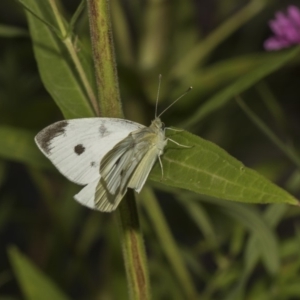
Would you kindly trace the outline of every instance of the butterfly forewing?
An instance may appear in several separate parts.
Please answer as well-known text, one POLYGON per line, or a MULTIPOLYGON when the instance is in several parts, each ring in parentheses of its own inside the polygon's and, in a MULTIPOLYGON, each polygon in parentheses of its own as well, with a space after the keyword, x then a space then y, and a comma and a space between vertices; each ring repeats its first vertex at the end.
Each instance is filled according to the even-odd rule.
POLYGON ((121 119, 109 118, 86 118, 80 119, 68 120, 57 122, 45 128, 36 136, 35 141, 40 149, 52 162, 63 175, 73 182, 83 185, 92 182, 100 177, 99 170, 100 162, 104 155, 131 132, 145 126, 121 119))

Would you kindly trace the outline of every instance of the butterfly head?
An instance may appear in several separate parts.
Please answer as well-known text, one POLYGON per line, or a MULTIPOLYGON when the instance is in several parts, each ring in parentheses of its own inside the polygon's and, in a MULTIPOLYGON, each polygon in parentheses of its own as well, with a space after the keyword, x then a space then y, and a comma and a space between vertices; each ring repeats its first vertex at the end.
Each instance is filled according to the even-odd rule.
POLYGON ((159 132, 160 131, 164 132, 165 130, 165 125, 161 120, 159 117, 157 117, 152 121, 151 126, 153 129, 154 127, 154 130, 159 132))

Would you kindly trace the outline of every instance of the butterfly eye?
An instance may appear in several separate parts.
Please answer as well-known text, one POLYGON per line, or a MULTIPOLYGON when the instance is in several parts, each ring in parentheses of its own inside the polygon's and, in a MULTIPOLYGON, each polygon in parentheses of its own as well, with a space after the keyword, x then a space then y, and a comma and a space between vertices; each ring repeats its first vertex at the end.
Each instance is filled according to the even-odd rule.
POLYGON ((162 122, 161 125, 161 129, 164 130, 165 128, 165 123, 162 122))

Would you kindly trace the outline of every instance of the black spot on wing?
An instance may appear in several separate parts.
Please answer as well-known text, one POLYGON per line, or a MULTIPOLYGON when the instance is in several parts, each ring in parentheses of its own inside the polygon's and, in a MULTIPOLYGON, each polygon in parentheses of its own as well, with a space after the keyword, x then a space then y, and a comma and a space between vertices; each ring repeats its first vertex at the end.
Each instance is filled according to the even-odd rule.
POLYGON ((37 135, 36 140, 37 142, 46 154, 50 154, 52 148, 51 147, 51 142, 54 138, 64 134, 65 132, 66 126, 68 125, 68 121, 60 121, 49 126, 44 129, 37 135))
POLYGON ((96 167, 96 162, 94 161, 93 160, 90 164, 91 167, 96 167))
POLYGON ((74 151, 77 155, 81 155, 85 150, 85 147, 81 144, 79 144, 74 147, 74 151))

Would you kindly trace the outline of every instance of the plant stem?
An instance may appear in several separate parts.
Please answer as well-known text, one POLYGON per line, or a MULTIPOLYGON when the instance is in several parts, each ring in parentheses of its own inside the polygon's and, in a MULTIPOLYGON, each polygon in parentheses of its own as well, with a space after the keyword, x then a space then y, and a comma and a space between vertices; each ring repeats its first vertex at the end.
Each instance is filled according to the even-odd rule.
POLYGON ((100 105, 100 110, 103 115, 110 117, 122 117, 123 115, 120 98, 116 66, 111 23, 109 2, 106 0, 87 0, 88 6, 90 29, 95 69, 98 91, 98 98, 100 105))
MULTIPOLYGON (((111 27, 111 22, 109 4, 108 0, 88 0, 88 10, 94 62, 96 74, 99 102, 102 116, 113 117, 123 117, 122 107, 121 106, 114 51, 111 27)), ((133 191, 129 190, 126 197, 122 201, 117 211, 118 224, 121 237, 121 241, 123 249, 123 255, 130 295, 130 299, 135 300, 145 299, 146 300, 150 299, 150 288, 146 257, 145 252, 136 204, 134 197, 133 191)))
POLYGON ((122 238, 123 258, 124 258, 129 289, 130 299, 139 300, 150 299, 150 288, 148 272, 146 261, 146 256, 139 221, 138 212, 133 190, 128 190, 126 198, 121 203, 118 210, 118 223, 122 238))

